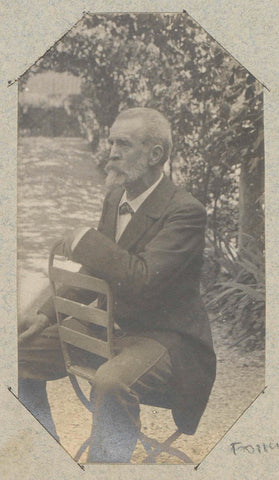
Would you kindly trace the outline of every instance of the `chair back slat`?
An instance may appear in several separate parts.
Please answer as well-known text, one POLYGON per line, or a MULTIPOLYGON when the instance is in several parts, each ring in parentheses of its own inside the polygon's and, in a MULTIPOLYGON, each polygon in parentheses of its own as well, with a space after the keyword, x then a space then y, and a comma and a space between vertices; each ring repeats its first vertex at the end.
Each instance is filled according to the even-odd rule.
POLYGON ((54 265, 57 256, 61 256, 61 252, 62 240, 58 240, 53 246, 50 252, 49 259, 49 273, 50 287, 55 308, 56 313, 59 336, 66 369, 71 379, 78 376, 88 379, 92 383, 95 373, 95 369, 87 366, 87 359, 84 363, 81 356, 78 362, 80 364, 76 366, 76 360, 70 345, 107 359, 111 358, 115 355, 114 342, 113 296, 109 284, 104 280, 91 275, 78 272, 73 272, 68 270, 54 265), (106 297, 106 310, 99 309, 92 303, 88 305, 59 296, 58 284, 83 290, 89 290, 106 297))
POLYGON ((84 334, 67 327, 61 326, 60 325, 59 330, 60 337, 62 341, 87 351, 102 356, 100 357, 109 358, 110 354, 107 342, 101 340, 96 338, 89 335, 84 334))
POLYGON ((108 324, 108 316, 107 312, 92 306, 88 306, 71 300, 56 296, 53 299, 56 310, 61 313, 74 317, 80 320, 100 326, 106 328, 108 324))
POLYGON ((95 291, 102 294, 107 295, 109 294, 109 289, 107 284, 108 283, 98 278, 94 277, 75 272, 71 272, 57 267, 51 266, 49 270, 49 276, 50 280, 54 282, 58 282, 62 283, 66 285, 88 290, 95 291))

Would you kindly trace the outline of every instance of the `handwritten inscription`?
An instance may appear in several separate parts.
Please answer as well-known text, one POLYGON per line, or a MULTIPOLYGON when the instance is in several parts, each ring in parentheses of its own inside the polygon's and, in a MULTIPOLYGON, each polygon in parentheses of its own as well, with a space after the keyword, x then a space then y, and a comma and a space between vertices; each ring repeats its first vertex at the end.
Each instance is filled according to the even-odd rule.
POLYGON ((234 442, 230 444, 233 455, 237 455, 245 453, 252 454, 258 453, 256 454, 268 453, 272 451, 273 450, 278 449, 279 451, 279 442, 272 442, 272 441, 268 443, 261 443, 253 445, 251 444, 244 445, 242 442, 234 442))

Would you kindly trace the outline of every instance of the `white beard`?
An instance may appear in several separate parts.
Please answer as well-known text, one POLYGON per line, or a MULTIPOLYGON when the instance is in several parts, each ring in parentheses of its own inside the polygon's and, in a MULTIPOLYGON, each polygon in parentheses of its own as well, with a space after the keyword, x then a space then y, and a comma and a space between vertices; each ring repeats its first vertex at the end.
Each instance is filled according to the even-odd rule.
POLYGON ((105 182, 105 186, 107 190, 107 191, 111 191, 116 185, 123 185, 126 179, 126 176, 123 174, 114 169, 109 169, 105 182))

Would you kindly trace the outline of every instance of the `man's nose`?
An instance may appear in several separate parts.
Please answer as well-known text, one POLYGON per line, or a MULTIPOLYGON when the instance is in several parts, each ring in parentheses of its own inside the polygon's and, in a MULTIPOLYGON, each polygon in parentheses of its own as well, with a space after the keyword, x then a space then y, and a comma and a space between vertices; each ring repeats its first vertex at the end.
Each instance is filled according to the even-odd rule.
POLYGON ((112 160, 118 160, 120 157, 120 153, 118 147, 116 145, 112 145, 110 151, 109 159, 110 158, 112 160))

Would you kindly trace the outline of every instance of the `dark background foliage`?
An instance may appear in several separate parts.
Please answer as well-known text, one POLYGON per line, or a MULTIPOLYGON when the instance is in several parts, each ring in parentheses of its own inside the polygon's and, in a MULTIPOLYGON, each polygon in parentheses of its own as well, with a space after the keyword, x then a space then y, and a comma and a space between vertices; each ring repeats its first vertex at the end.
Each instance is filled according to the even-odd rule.
POLYGON ((181 183, 206 205, 208 213, 208 227, 203 284, 205 299, 212 310, 219 313, 230 323, 239 341, 248 348, 261 347, 264 333, 264 223, 263 210, 264 176, 263 99, 262 87, 252 74, 239 64, 187 14, 120 14, 116 15, 87 15, 46 53, 20 80, 20 88, 23 93, 31 78, 43 72, 67 72, 81 79, 80 90, 65 97, 62 105, 27 105, 21 100, 19 115, 19 126, 24 135, 67 136, 84 136, 89 142, 94 160, 102 169, 107 159, 105 140, 109 128, 120 111, 128 107, 146 106, 158 109, 169 119, 173 129, 174 148, 167 172, 176 183, 181 183))

